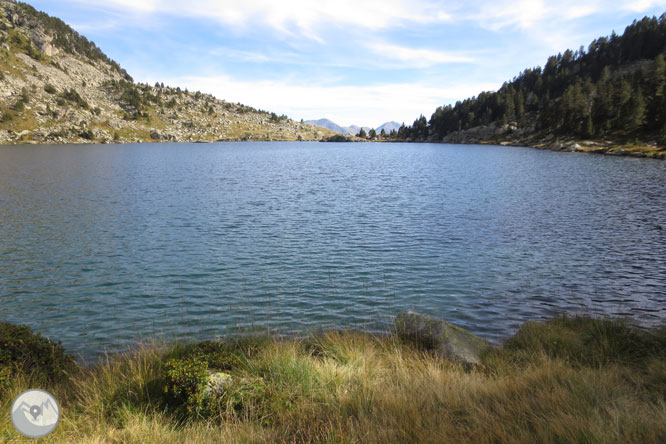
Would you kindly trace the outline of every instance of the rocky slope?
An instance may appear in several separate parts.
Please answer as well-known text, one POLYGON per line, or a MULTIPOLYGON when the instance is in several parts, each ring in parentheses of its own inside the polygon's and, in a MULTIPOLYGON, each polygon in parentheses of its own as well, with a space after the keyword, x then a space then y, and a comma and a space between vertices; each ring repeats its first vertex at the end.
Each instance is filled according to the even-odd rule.
POLYGON ((162 84, 148 85, 134 83, 129 75, 93 44, 58 19, 37 11, 27 4, 0 0, 0 144, 15 143, 110 143, 158 141, 273 140, 320 140, 335 134, 330 131, 246 106, 227 102, 209 95, 166 86, 162 84))
POLYGON ((580 152, 621 156, 642 157, 661 159, 666 159, 666 148, 658 146, 657 141, 641 142, 637 141, 621 143, 615 140, 605 140, 601 139, 587 140, 570 136, 557 136, 551 133, 536 132, 534 122, 519 127, 515 122, 504 123, 494 122, 490 124, 450 133, 440 140, 428 140, 438 142, 460 144, 486 144, 510 146, 522 146, 549 150, 554 151, 580 152))

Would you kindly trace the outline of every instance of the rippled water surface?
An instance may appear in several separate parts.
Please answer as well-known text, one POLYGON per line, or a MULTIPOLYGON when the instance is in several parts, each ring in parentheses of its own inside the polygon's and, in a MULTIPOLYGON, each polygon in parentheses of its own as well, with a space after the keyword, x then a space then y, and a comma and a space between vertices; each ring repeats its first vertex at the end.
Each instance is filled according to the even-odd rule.
POLYGON ((0 320, 27 324, 84 356, 119 348, 156 334, 193 338, 214 338, 254 328, 292 334, 320 328, 350 326, 383 331, 400 310, 410 308, 445 318, 497 342, 513 332, 519 323, 563 311, 630 316, 638 323, 662 322, 666 317, 666 162, 542 151, 523 148, 416 144, 223 143, 98 146, 32 146, 0 147, 0 320))

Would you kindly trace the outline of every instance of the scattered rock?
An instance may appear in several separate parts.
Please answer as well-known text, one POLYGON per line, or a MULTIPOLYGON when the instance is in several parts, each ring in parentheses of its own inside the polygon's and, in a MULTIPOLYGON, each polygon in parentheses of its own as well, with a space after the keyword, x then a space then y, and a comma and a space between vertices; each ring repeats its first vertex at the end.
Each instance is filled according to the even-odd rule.
POLYGON ((204 389, 203 394, 207 396, 220 396, 233 382, 232 376, 227 373, 223 372, 209 372, 208 380, 204 389))

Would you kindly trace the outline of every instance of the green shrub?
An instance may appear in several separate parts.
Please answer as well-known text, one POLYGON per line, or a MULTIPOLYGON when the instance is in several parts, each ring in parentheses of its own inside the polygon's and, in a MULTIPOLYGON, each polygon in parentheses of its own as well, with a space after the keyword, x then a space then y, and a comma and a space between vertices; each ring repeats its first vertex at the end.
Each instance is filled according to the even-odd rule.
POLYGON ((196 414, 201 413, 205 406, 204 397, 202 392, 207 380, 208 374, 208 362, 191 357, 186 359, 171 359, 166 362, 166 383, 164 389, 165 393, 185 406, 187 413, 192 413, 196 414))
POLYGON ((63 99, 71 102, 79 106, 84 109, 88 109, 89 107, 88 103, 79 95, 77 91, 72 88, 72 89, 64 91, 61 95, 63 99))
POLYGON ((12 108, 16 111, 18 112, 22 112, 25 108, 25 102, 21 99, 17 101, 12 108))
POLYGON ((0 121, 5 122, 11 121, 13 118, 14 117, 10 114, 6 112, 3 112, 1 118, 0 116, 0 121))
POLYGON ((242 377, 234 376, 221 392, 213 393, 204 393, 209 379, 209 373, 221 370, 241 369, 248 366, 248 360, 258 352, 266 341, 264 337, 246 337, 229 342, 220 342, 204 341, 199 343, 175 346, 166 356, 166 370, 164 391, 169 399, 169 403, 186 417, 205 417, 210 418, 263 416, 266 409, 268 390, 263 378, 246 376, 242 377))
POLYGON ((94 140, 95 138, 94 134, 91 129, 87 129, 83 131, 78 135, 81 137, 88 140, 94 140))
POLYGON ((237 368, 245 362, 241 352, 237 350, 237 345, 233 343, 205 341, 197 343, 178 346, 169 354, 168 358, 183 359, 195 359, 207 362, 210 368, 218 370, 229 370, 237 368))
POLYGON ((21 374, 35 378, 37 382, 52 383, 64 380, 70 372, 74 371, 77 367, 76 361, 66 353, 60 342, 56 343, 38 334, 33 333, 29 327, 22 325, 16 325, 0 322, 0 386, 6 384, 11 375, 21 374))
POLYGON ((10 387, 11 387, 11 383, 12 371, 10 367, 0 367, 0 392, 2 389, 6 389, 10 387))
POLYGON ((45 92, 52 94, 56 93, 56 89, 53 85, 49 84, 46 84, 44 88, 45 92))

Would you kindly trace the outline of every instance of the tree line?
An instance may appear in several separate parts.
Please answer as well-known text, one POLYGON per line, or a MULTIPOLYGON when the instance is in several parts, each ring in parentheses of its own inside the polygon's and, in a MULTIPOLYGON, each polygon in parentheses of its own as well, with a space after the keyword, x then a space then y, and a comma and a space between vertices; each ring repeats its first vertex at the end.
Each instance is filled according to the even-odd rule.
POLYGON ((544 67, 526 69, 511 81, 507 82, 496 92, 482 92, 478 96, 437 108, 429 120, 422 115, 410 126, 403 126, 398 132, 398 139, 427 140, 438 141, 450 133, 492 123, 511 123, 518 127, 533 127, 539 133, 592 138, 613 137, 618 138, 653 137, 661 143, 666 143, 666 64, 664 56, 666 52, 666 13, 660 17, 646 17, 629 25, 622 35, 613 34, 594 40, 587 49, 571 50, 549 57, 544 67))

